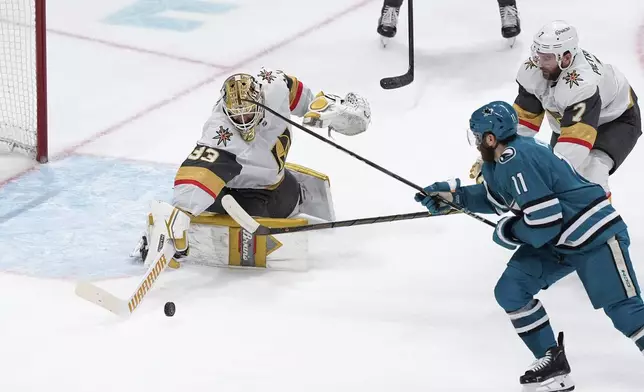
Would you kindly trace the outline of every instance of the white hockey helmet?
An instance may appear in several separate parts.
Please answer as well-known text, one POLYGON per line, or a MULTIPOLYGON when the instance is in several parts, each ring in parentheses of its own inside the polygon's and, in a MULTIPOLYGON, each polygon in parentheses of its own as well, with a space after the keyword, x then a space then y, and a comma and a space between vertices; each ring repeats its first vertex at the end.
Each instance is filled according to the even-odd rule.
POLYGON ((573 57, 578 53, 579 47, 579 41, 577 32, 575 27, 562 20, 556 20, 546 24, 534 35, 532 47, 532 57, 534 62, 538 64, 538 58, 537 53, 555 54, 559 68, 564 69, 561 65, 563 57, 566 52, 570 52, 573 57))

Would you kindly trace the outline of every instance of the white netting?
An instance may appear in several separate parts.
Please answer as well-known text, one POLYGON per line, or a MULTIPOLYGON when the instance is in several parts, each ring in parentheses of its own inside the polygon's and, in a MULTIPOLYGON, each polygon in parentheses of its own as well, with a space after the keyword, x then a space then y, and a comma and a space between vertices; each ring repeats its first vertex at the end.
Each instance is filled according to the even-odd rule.
POLYGON ((37 104, 36 53, 35 0, 0 0, 0 141, 8 144, 11 149, 17 148, 35 156, 37 140, 37 104))

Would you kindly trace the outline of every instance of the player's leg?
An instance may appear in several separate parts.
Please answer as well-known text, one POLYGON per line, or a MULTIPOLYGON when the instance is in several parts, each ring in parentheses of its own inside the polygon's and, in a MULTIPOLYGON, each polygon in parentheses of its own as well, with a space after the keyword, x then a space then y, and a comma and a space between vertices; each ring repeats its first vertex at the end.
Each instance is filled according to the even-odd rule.
POLYGON ((391 38, 395 36, 397 32, 397 28, 399 13, 403 0, 384 0, 384 2, 381 10, 381 14, 378 21, 378 26, 377 31, 382 37, 391 38))
POLYGON ((207 212, 219 214, 227 214, 221 203, 223 196, 230 194, 240 205, 244 210, 252 216, 261 217, 268 217, 269 215, 267 207, 268 200, 272 191, 260 189, 236 189, 224 188, 212 204, 206 210, 207 212))
POLYGON ((297 211, 301 195, 301 188, 297 179, 290 170, 284 168, 284 178, 281 184, 272 192, 267 202, 267 209, 270 218, 287 218, 293 215, 295 210, 297 211))
POLYGON ((590 181, 602 185, 607 193, 611 194, 608 183, 608 177, 614 173, 621 165, 633 149, 642 132, 641 117, 640 110, 635 93, 631 91, 631 97, 634 104, 621 115, 621 116, 614 120, 598 127, 598 133, 593 148, 583 166, 579 170, 580 174, 590 181))
POLYGON ((556 341, 550 322, 549 316, 540 300, 533 298, 540 291, 546 289, 557 281, 574 271, 574 267, 564 262, 554 253, 542 248, 538 249, 523 245, 513 256, 495 288, 495 296, 499 304, 507 313, 517 333, 524 343, 532 352, 536 360, 520 378, 520 382, 527 390, 547 380, 551 380, 553 384, 551 391, 566 391, 574 388, 574 384, 568 376, 570 370, 563 347, 563 335, 560 334, 560 341, 556 341))
POLYGON ((303 166, 291 163, 286 163, 286 171, 295 177, 300 187, 300 197, 298 207, 292 212, 291 216, 298 214, 304 214, 309 217, 317 218, 323 221, 331 221, 335 220, 335 215, 329 179, 326 175, 303 166))
POLYGON ((609 240, 607 244, 596 250, 579 256, 577 272, 595 309, 603 308, 605 312, 611 319, 616 329, 634 341, 640 351, 644 352, 644 303, 641 297, 640 289, 628 250, 630 242, 628 232, 625 230, 609 240))
POLYGON ((495 296, 498 303, 507 313, 517 333, 536 358, 543 357, 547 349, 556 346, 555 336, 551 327, 547 313, 540 300, 533 298, 539 292, 575 270, 568 264, 559 264, 560 260, 554 253, 544 249, 538 249, 528 246, 522 246, 515 252, 495 288, 495 296))
POLYGON ((516 0, 497 0, 501 17, 501 21, 502 27, 501 31, 503 37, 508 39, 513 38, 519 35, 521 31, 520 22, 518 11, 516 4, 516 0))
POLYGON ((235 189, 225 188, 218 196, 212 205, 207 208, 207 211, 220 214, 228 214, 221 204, 221 200, 225 194, 230 194, 249 215, 257 217, 276 218, 285 218, 289 216, 297 206, 299 198, 300 192, 299 186, 294 176, 286 170, 283 180, 273 189, 235 189))
MULTIPOLYGON (((181 165, 176 174, 173 192, 173 198, 171 204, 156 201, 152 203, 152 208, 148 220, 148 228, 131 255, 139 254, 146 263, 153 258, 149 253, 154 253, 158 247, 157 243, 161 235, 167 236, 164 232, 164 223, 172 216, 182 225, 180 230, 185 231, 185 235, 179 240, 174 240, 175 252, 175 258, 169 262, 171 267, 178 267, 176 260, 188 254, 189 244, 187 233, 191 220, 191 216, 197 216, 213 204, 218 193, 220 193, 222 184, 231 178, 222 178, 214 172, 214 166, 218 161, 207 159, 197 159, 191 154, 181 165)), ((194 151, 204 151, 205 147, 197 146, 194 151)), ((230 160, 231 167, 238 165, 234 160, 230 160)))
POLYGON ((175 250, 174 257, 169 263, 170 268, 178 268, 179 264, 176 260, 188 254, 189 246, 188 235, 191 219, 190 214, 194 211, 203 211, 208 204, 215 199, 206 192, 193 185, 180 185, 175 187, 172 205, 162 201, 153 201, 148 216, 148 227, 141 237, 137 245, 131 254, 132 258, 139 256, 146 266, 155 260, 156 256, 163 251, 163 243, 166 238, 172 238, 175 250), (171 234, 166 224, 174 225, 174 232, 171 234))

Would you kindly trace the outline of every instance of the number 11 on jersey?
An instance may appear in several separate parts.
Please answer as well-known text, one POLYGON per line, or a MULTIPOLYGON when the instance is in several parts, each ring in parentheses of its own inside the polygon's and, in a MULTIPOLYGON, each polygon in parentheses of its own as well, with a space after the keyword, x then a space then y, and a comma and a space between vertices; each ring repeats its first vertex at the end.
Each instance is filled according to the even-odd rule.
POLYGON ((512 181, 514 185, 518 195, 523 194, 521 193, 526 193, 528 190, 524 179, 522 173, 517 173, 516 175, 511 177, 512 181))

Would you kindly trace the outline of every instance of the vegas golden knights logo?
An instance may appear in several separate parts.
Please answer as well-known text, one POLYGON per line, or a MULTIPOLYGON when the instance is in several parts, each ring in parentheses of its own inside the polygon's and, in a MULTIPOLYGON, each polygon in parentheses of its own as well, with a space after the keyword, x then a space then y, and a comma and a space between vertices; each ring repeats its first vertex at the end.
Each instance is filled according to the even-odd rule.
POLYGON ((289 150, 291 145, 291 134, 289 129, 287 128, 278 138, 274 146, 271 151, 275 159, 278 166, 278 171, 281 172, 284 168, 289 150))

